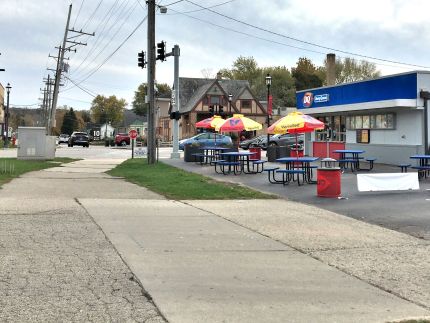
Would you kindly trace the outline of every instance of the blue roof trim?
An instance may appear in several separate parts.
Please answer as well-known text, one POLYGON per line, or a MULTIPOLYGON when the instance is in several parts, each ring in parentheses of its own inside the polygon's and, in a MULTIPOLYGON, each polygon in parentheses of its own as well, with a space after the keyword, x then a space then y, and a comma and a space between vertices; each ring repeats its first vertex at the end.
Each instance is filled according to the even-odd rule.
POLYGON ((307 91, 296 92, 297 109, 313 108, 362 103, 377 101, 400 99, 417 99, 417 72, 410 74, 404 74, 372 80, 330 87, 314 89, 307 91), (307 100, 304 102, 305 96, 307 100))

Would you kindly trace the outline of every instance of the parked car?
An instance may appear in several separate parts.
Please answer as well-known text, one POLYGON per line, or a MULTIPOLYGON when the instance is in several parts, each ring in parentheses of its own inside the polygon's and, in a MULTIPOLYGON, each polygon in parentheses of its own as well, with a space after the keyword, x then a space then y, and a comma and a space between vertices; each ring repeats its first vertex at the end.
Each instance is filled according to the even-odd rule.
POLYGON ((60 134, 58 138, 58 144, 64 143, 68 143, 70 136, 67 134, 60 134))
POLYGON ((190 138, 180 140, 179 143, 179 148, 180 150, 184 150, 184 146, 188 144, 194 144, 194 143, 198 144, 202 146, 209 146, 217 144, 217 145, 232 146, 232 140, 230 136, 212 133, 206 132, 207 133, 202 133, 194 136, 190 138))
POLYGON ((256 143, 264 137, 265 137, 265 135, 261 135, 253 138, 244 140, 240 142, 239 147, 243 149, 248 150, 253 143, 256 143))
MULTIPOLYGON (((296 144, 296 135, 292 134, 283 134, 281 135, 272 135, 270 138, 269 142, 269 146, 291 146, 296 144)), ((264 150, 267 150, 267 136, 262 136, 258 141, 254 142, 249 146, 253 147, 259 147, 264 150)), ((303 134, 298 134, 297 137, 297 142, 299 146, 299 148, 302 148, 304 140, 304 138, 303 134)))
POLYGON ((89 147, 89 137, 87 133, 83 132, 73 132, 68 141, 68 145, 69 147, 73 147, 75 145, 86 147, 89 147))
POLYGON ((128 134, 126 133, 118 133, 115 137, 114 141, 115 145, 119 146, 123 146, 130 145, 130 138, 128 134))
MULTIPOLYGON (((275 135, 271 136, 269 142, 269 146, 288 146, 295 145, 296 143, 296 135, 294 134, 284 134, 280 135, 275 135)), ((297 143, 301 146, 303 145, 304 139, 304 135, 302 134, 297 134, 297 143)))

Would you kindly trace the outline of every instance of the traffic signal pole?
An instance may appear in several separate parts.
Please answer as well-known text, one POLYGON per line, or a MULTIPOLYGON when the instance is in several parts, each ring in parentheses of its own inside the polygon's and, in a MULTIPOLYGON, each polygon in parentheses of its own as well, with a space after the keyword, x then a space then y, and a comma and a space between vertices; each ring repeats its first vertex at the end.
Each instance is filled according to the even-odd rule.
POLYGON ((148 134, 147 138, 148 158, 147 157, 148 164, 155 164, 156 160, 156 147, 155 124, 155 95, 154 91, 155 75, 155 0, 147 0, 148 8, 148 21, 147 38, 148 68, 147 87, 149 108, 148 119, 148 134))
MULTIPOLYGON (((180 109, 179 90, 179 62, 180 50, 179 45, 175 45, 173 49, 174 63, 174 94, 173 111, 177 113, 180 109)), ((171 158, 180 158, 179 147, 179 121, 176 117, 173 121, 173 150, 171 154, 171 158)))

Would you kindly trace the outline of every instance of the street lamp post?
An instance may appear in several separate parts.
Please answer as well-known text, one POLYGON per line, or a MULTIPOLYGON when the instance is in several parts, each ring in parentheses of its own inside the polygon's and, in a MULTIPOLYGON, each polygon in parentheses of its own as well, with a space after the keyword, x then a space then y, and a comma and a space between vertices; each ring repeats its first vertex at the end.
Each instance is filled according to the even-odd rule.
MULTIPOLYGON (((270 88, 272 80, 272 78, 268 72, 267 77, 266 75, 265 80, 267 88, 267 121, 266 119, 267 124, 267 128, 269 128, 270 124, 270 113, 269 109, 271 109, 270 104, 271 104, 270 95, 270 88)), ((267 147, 269 144, 270 139, 270 135, 268 132, 267 134, 267 147)))
POLYGON ((9 124, 8 126, 9 118, 9 99, 10 89, 12 88, 9 83, 8 83, 6 87, 7 91, 7 102, 5 114, 5 119, 4 128, 5 126, 4 133, 4 147, 7 148, 8 146, 8 130, 9 124))
POLYGON ((229 114, 231 114, 231 108, 232 100, 232 96, 231 92, 228 96, 229 106, 229 114))

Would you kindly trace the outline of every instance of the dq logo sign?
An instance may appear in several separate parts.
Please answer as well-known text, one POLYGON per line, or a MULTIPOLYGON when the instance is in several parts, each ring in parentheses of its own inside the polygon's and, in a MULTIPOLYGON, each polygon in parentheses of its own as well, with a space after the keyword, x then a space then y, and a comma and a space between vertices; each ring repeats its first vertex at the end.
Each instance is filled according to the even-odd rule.
POLYGON ((303 101, 303 106, 307 108, 311 106, 313 102, 313 94, 311 92, 307 92, 304 94, 303 101))

